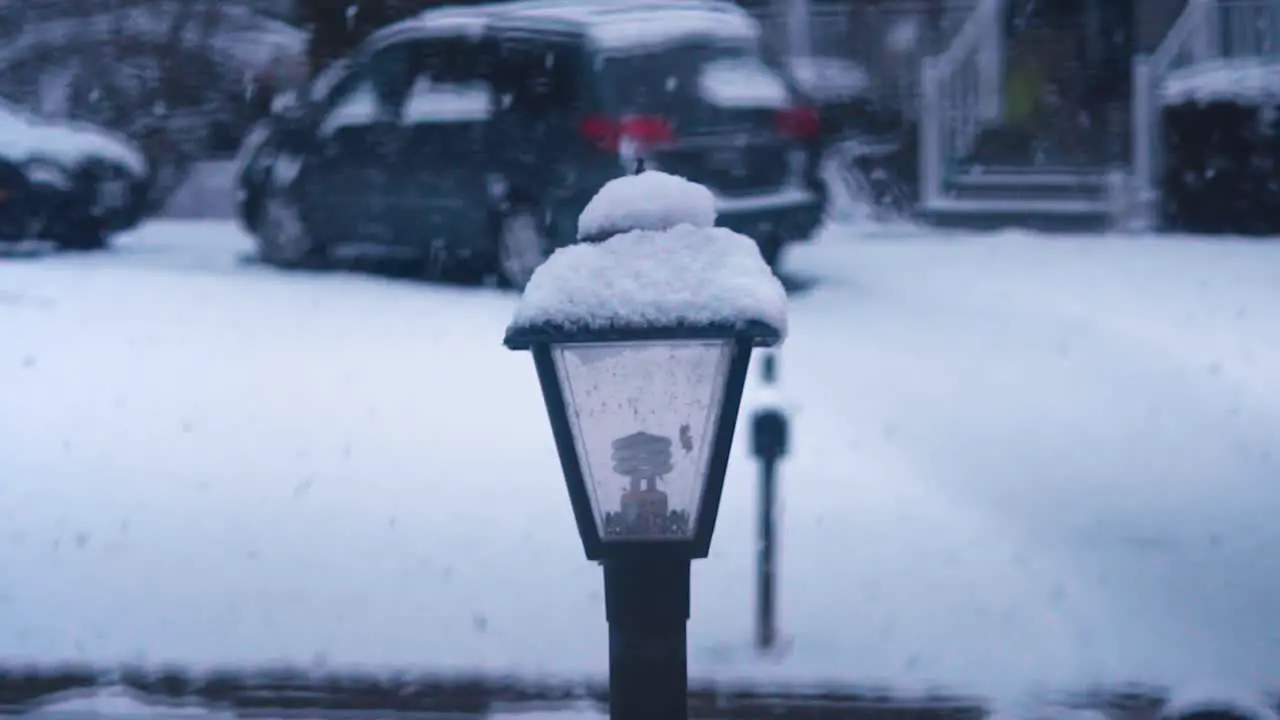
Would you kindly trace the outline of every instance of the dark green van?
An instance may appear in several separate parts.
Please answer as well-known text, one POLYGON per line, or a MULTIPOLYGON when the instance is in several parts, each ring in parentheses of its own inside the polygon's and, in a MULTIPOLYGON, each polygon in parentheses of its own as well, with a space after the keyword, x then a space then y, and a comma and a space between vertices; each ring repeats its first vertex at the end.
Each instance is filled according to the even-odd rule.
POLYGON ((334 71, 320 74, 308 96, 282 105, 247 156, 240 177, 241 219, 256 234, 263 259, 283 266, 322 263, 333 251, 356 247, 406 253, 422 259, 433 273, 496 274, 519 288, 552 250, 577 240, 576 215, 603 183, 643 163, 706 185, 717 195, 721 224, 754 237, 772 263, 786 243, 809 238, 824 216, 825 193, 817 172, 819 119, 783 74, 760 53, 758 24, 735 5, 717 0, 660 0, 647 2, 531 0, 431 11, 376 33, 334 71))

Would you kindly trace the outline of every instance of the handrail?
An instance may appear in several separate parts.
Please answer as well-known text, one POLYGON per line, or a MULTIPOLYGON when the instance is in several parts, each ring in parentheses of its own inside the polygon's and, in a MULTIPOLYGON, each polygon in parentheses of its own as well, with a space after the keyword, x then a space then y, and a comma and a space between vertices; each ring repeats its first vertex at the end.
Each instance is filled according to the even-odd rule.
POLYGON ((946 49, 936 56, 925 58, 921 68, 921 110, 919 123, 921 198, 925 207, 941 198, 948 173, 956 161, 970 152, 984 124, 997 120, 1002 116, 1004 68, 1004 28, 1005 0, 980 0, 946 49))
POLYGON ((1132 161, 1134 180, 1133 198, 1137 217, 1133 220, 1138 229, 1152 229, 1157 223, 1157 206, 1160 201, 1159 183, 1163 170, 1162 129, 1159 90, 1180 59, 1186 57, 1189 64, 1201 63, 1221 56, 1221 42, 1219 26, 1220 9, 1219 0, 1190 0, 1161 42, 1151 54, 1134 58, 1132 68, 1133 141, 1132 146, 1132 161))

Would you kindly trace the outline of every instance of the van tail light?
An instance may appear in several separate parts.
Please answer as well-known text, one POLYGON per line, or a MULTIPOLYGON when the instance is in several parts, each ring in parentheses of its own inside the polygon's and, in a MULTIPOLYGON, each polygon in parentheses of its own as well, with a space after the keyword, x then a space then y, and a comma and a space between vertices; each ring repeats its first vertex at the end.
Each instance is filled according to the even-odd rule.
POLYGON ((624 117, 620 119, 600 116, 589 116, 580 123, 580 132, 587 141, 603 150, 616 153, 620 150, 624 142, 631 142, 643 148, 669 143, 674 140, 674 132, 670 122, 659 116, 640 115, 624 117))
POLYGON ((778 112, 776 119, 777 130, 782 134, 797 141, 812 141, 818 139, 820 134, 820 118, 816 109, 806 106, 787 108, 778 112))

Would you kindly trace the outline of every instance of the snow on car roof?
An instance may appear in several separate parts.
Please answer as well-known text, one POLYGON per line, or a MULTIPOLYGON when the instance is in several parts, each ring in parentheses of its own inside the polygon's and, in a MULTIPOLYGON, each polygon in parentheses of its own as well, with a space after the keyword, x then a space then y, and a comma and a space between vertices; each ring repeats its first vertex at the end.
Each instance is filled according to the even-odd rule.
POLYGON ((756 20, 746 16, 708 12, 704 10, 681 10, 656 15, 640 12, 635 12, 611 18, 612 22, 602 22, 592 27, 589 33, 596 44, 604 49, 614 49, 663 43, 689 36, 712 37, 733 40, 753 40, 761 34, 756 20))
POLYGON ((25 162, 34 159, 47 159, 70 165, 94 158, 122 165, 137 175, 145 175, 149 170, 148 162, 143 154, 127 139, 97 125, 77 121, 47 119, 5 99, 0 99, 0 156, 10 161, 25 162))
POLYGON ((518 19, 581 27, 596 46, 608 49, 657 44, 692 35, 734 39, 754 39, 760 36, 760 26, 751 15, 733 3, 720 0, 652 0, 645 2, 627 2, 623 0, 519 0, 461 8, 446 8, 429 10, 406 22, 433 29, 445 23, 464 26, 477 33, 494 21, 518 19))

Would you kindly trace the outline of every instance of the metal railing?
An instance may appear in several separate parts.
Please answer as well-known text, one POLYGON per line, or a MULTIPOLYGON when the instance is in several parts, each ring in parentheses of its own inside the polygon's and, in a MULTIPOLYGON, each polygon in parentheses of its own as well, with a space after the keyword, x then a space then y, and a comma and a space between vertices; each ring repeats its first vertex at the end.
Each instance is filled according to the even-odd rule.
POLYGON ((971 152, 983 127, 999 119, 1002 114, 1004 67, 1004 32, 1005 0, 982 0, 971 12, 944 52, 924 59, 919 73, 922 102, 919 122, 921 199, 925 208, 943 196, 946 177, 958 160, 971 152))

